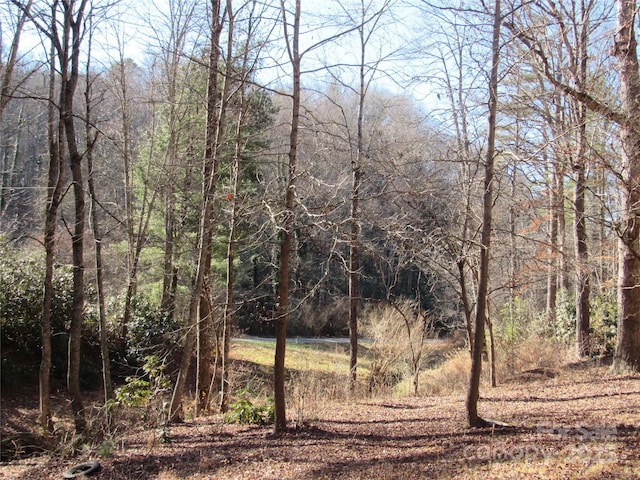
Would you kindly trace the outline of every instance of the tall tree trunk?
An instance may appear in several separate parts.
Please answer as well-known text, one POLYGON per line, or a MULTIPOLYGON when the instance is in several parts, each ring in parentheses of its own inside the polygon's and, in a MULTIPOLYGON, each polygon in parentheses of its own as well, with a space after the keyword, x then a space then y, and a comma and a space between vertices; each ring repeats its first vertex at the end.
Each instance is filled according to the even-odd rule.
POLYGON ((177 162, 178 156, 177 149, 178 151, 176 127, 176 101, 175 94, 173 100, 169 100, 170 102, 169 139, 167 149, 168 162, 166 162, 169 167, 168 180, 165 186, 166 190, 164 197, 165 234, 163 268, 163 283, 161 301, 161 310, 168 320, 172 320, 175 312, 175 296, 173 293, 174 278, 177 273, 177 269, 174 265, 174 248, 176 237, 176 203, 174 166, 177 162))
POLYGON ((299 123, 300 119, 300 91, 301 61, 299 49, 299 38, 301 7, 300 0, 295 0, 295 8, 292 38, 289 37, 289 31, 284 0, 281 0, 281 9, 283 17, 283 22, 289 58, 293 69, 292 107, 287 178, 280 245, 279 273, 278 278, 278 303, 276 323, 276 347, 274 361, 274 396, 275 418, 274 431, 277 436, 286 431, 285 367, 286 346, 286 331, 289 312, 289 270, 291 251, 292 230, 294 225, 295 187, 299 123))
MULTIPOLYGON (((128 279, 124 302, 124 306, 120 336, 121 355, 125 355, 127 348, 128 327, 131 317, 132 301, 137 289, 137 257, 136 252, 137 246, 141 243, 136 241, 135 230, 133 195, 134 188, 132 176, 132 161, 130 132, 129 99, 126 66, 123 49, 121 47, 119 67, 120 69, 119 86, 122 97, 121 101, 122 141, 123 171, 125 214, 125 224, 127 240, 127 269, 128 279)), ((139 238, 143 232, 138 232, 139 238)))
POLYGON ((235 275, 234 264, 236 256, 236 248, 237 226, 239 220, 238 209, 240 155, 241 117, 239 117, 236 129, 236 143, 234 157, 234 163, 232 167, 232 177, 233 193, 230 193, 232 202, 230 224, 229 239, 227 247, 227 261, 226 294, 223 321, 222 344, 221 372, 220 391, 221 389, 220 404, 220 408, 221 412, 226 413, 229 407, 229 377, 231 334, 233 322, 234 302, 235 275))
MULTIPOLYGON (((216 380, 213 377, 212 364, 217 364, 220 358, 218 341, 216 344, 216 353, 214 357, 211 340, 211 334, 215 329, 213 325, 214 322, 210 303, 211 296, 209 292, 201 301, 208 303, 206 311, 201 310, 199 315, 198 358, 197 376, 199 383, 200 405, 209 404, 208 396, 211 389, 207 387, 216 380)), ((222 86, 215 124, 214 154, 217 159, 219 150, 224 141, 225 130, 227 121, 226 119, 230 98, 232 94, 232 78, 230 74, 231 69, 233 48, 233 25, 228 30, 229 39, 228 44, 228 55, 226 59, 227 70, 222 74, 222 86)), ((211 216, 209 220, 210 228, 207 252, 207 258, 203 263, 205 284, 209 289, 212 284, 210 279, 211 271, 213 228, 213 210, 211 210, 211 216)), ((214 171, 216 185, 218 181, 218 166, 219 160, 216 160, 216 165, 214 171)), ((220 28, 217 35, 218 50, 221 50, 220 43, 220 28)), ((233 10, 227 10, 223 13, 228 17, 233 14, 233 10)), ((218 0, 218 7, 220 10, 222 1, 218 0)), ((219 25, 222 26, 222 21, 218 20, 219 25)), ((214 202, 214 194, 210 200, 214 202)), ((224 321, 221 327, 224 328, 224 321)), ((214 193, 216 188, 214 184, 214 193)))
MULTIPOLYGON (((576 351, 578 358, 589 354, 590 304, 590 274, 588 262, 588 250, 585 203, 586 179, 586 141, 586 122, 587 106, 574 100, 577 141, 574 165, 573 164, 575 182, 574 199, 574 222, 576 269, 576 351)), ((574 80, 577 92, 584 92, 586 87, 588 54, 587 56, 590 8, 586 7, 585 0, 580 0, 580 26, 576 34, 576 49, 574 73, 574 80)))
POLYGON ((548 187, 548 219, 549 236, 547 276, 546 315, 548 325, 553 325, 555 321, 558 287, 558 208, 560 208, 556 187, 557 182, 556 177, 557 173, 556 162, 547 159, 548 171, 549 178, 547 183, 548 187))
POLYGON ((212 22, 210 36, 210 47, 207 86, 207 115, 205 137, 205 150, 203 166, 202 202, 198 238, 196 273, 190 302, 188 322, 182 358, 170 406, 170 421, 181 421, 182 399, 197 337, 196 332, 200 318, 199 308, 204 284, 210 270, 210 253, 213 234, 213 205, 219 173, 219 165, 217 155, 217 145, 220 128, 220 115, 218 111, 218 82, 220 50, 219 41, 222 28, 222 23, 220 17, 220 0, 211 0, 211 8, 212 22))
POLYGON ((585 176, 585 150, 584 145, 586 141, 585 120, 586 108, 582 104, 578 105, 580 121, 578 128, 579 137, 574 172, 575 183, 574 198, 574 226, 576 261, 576 352, 579 358, 589 354, 590 302, 590 275, 588 263, 588 253, 585 204, 586 181, 585 176))
MULTIPOLYGON (((229 239, 227 247, 227 262, 226 293, 223 320, 220 390, 220 409, 223 413, 227 412, 229 407, 230 387, 229 377, 231 336, 234 319, 235 264, 237 233, 239 219, 240 183, 242 166, 241 162, 244 142, 243 131, 248 109, 247 102, 247 78, 250 74, 248 46, 253 37, 253 25, 251 16, 248 28, 242 61, 240 83, 239 88, 238 115, 236 121, 234 135, 234 152, 231 167, 231 191, 228 198, 231 203, 231 212, 229 222, 229 239)), ((228 32, 228 48, 227 65, 231 65, 233 61, 231 53, 233 42, 235 23, 235 14, 233 10, 232 0, 227 0, 227 14, 229 19, 228 32)), ((252 8, 256 8, 254 2, 252 8)))
POLYGON ((493 325, 488 312, 487 311, 486 318, 486 325, 488 330, 489 346, 488 355, 489 353, 489 367, 490 385, 495 388, 497 385, 497 378, 496 357, 495 338, 493 329, 493 325))
POLYGON ((53 281, 55 256, 57 216, 60 205, 65 178, 65 163, 63 159, 63 148, 61 140, 64 134, 63 125, 56 113, 55 98, 56 83, 55 54, 52 47, 51 60, 51 72, 49 82, 48 125, 47 133, 48 137, 49 162, 44 234, 45 256, 45 275, 43 292, 42 329, 42 355, 39 376, 39 390, 40 424, 44 432, 53 432, 53 426, 50 401, 50 375, 52 359, 51 332, 52 301, 54 293, 54 286, 53 281))
POLYGON ((614 368, 618 371, 640 371, 640 224, 637 220, 640 215, 640 102, 640 79, 635 31, 637 9, 636 0, 617 0, 617 24, 614 50, 619 66, 621 106, 626 120, 620 126, 624 179, 622 187, 622 200, 621 211, 623 215, 619 243, 619 310, 617 343, 614 358, 614 368))
MULTIPOLYGON (((196 396, 195 415, 199 416, 202 411, 206 411, 209 406, 209 401, 210 386, 212 378, 213 362, 211 357, 213 352, 212 343, 212 321, 213 311, 211 304, 211 298, 210 283, 207 275, 202 289, 202 293, 200 298, 199 317, 200 318, 197 328, 197 357, 196 396)), ((211 258, 209 257, 208 261, 210 265, 211 258)))
POLYGON ((74 201, 74 226, 72 236, 73 278, 73 305, 69 338, 69 347, 67 380, 76 431, 85 432, 84 404, 80 384, 81 339, 85 298, 84 297, 84 269, 85 197, 82 161, 83 157, 78 148, 74 119, 74 96, 79 76, 79 59, 82 34, 84 11, 87 0, 82 0, 74 12, 75 2, 71 1, 64 4, 64 19, 65 53, 62 60, 61 114, 65 129, 65 135, 73 183, 74 201), (69 54, 67 48, 71 49, 69 54))
POLYGON ((469 349, 469 353, 472 354, 473 350, 473 339, 472 316, 472 308, 468 293, 466 269, 465 270, 466 263, 466 259, 462 257, 456 262, 458 273, 458 279, 460 290, 460 294, 463 305, 465 318, 465 323, 467 338, 469 349))
POLYGON ((351 221, 351 229, 349 247, 349 299, 350 303, 349 314, 350 360, 350 392, 355 392, 357 376, 358 348, 358 320, 360 300, 359 282, 360 274, 360 237, 361 233, 360 216, 360 192, 362 173, 362 165, 364 158, 364 110, 367 85, 365 73, 366 51, 367 40, 365 36, 365 4, 361 1, 361 23, 358 29, 360 44, 359 82, 356 139, 357 143, 355 155, 352 161, 351 221))
POLYGON ((489 97, 488 139, 486 156, 481 239, 478 285, 476 308, 474 342, 469 387, 466 402, 468 425, 472 427, 484 427, 488 423, 478 415, 478 409, 479 391, 482 367, 482 361, 486 319, 489 276, 489 264, 492 221, 494 166, 496 127, 497 122, 498 80, 500 53, 500 33, 502 20, 501 13, 501 0, 495 0, 493 20, 492 59, 489 83, 489 97))
MULTIPOLYGON (((98 299, 99 328, 103 383, 105 403, 114 398, 114 394, 111 376, 109 348, 104 288, 102 254, 102 237, 100 227, 100 221, 98 213, 99 204, 97 197, 95 182, 95 174, 93 166, 93 148, 98 134, 92 126, 92 108, 91 87, 93 80, 90 69, 90 58, 86 64, 85 81, 85 132, 88 186, 91 201, 90 214, 90 222, 94 237, 95 259, 96 291, 98 299)), ((93 37, 90 31, 88 42, 88 47, 90 52, 93 37)))
POLYGON ((569 289, 569 274, 567 244, 567 224, 566 213, 564 205, 565 191, 565 186, 564 182, 565 174, 565 166, 563 160, 559 160, 561 164, 558 168, 559 172, 555 176, 556 182, 556 189, 558 201, 557 215, 558 229, 558 251, 559 273, 559 278, 558 283, 561 289, 566 293, 569 289))

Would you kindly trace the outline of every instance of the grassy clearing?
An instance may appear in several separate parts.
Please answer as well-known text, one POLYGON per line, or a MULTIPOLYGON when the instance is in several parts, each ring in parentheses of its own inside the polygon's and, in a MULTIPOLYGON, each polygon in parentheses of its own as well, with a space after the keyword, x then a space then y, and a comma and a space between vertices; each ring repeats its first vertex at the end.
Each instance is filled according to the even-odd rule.
MULTIPOLYGON (((349 387, 349 344, 334 342, 310 343, 299 342, 294 339, 287 344, 285 364, 288 379, 286 388, 289 418, 297 424, 301 425, 317 416, 317 412, 329 401, 336 402, 345 401, 351 394, 349 387)), ((251 401, 256 404, 269 404, 272 391, 272 382, 275 342, 267 340, 245 339, 237 339, 232 342, 231 356, 234 366, 232 370, 231 387, 232 391, 253 394, 251 401)), ((369 361, 366 348, 362 348, 358 367, 359 391, 364 391, 370 374, 369 361)))
MULTIPOLYGON (((321 343, 298 343, 294 340, 288 343, 285 363, 285 367, 289 370, 299 372, 310 372, 330 374, 346 374, 349 370, 349 362, 348 345, 333 342, 321 343)), ((237 339, 233 341, 231 351, 232 360, 251 363, 265 367, 272 367, 275 353, 275 341, 237 339)), ((365 376, 369 374, 369 360, 365 356, 360 359, 358 372, 365 376)))

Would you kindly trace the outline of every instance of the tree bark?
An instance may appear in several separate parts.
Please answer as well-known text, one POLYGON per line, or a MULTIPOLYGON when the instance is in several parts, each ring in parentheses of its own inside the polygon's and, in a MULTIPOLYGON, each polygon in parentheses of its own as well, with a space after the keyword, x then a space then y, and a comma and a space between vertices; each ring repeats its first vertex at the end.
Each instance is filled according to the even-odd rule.
MULTIPOLYGON (((578 358, 589 354, 590 337, 589 333, 590 323, 590 275, 588 261, 588 249, 585 202, 586 180, 586 167, 587 163, 586 150, 587 135, 586 130, 586 119, 587 107, 582 103, 574 101, 576 133, 577 137, 574 166, 573 164, 575 185, 574 196, 574 226, 576 265, 576 351, 578 358)), ((586 6, 585 1, 581 0, 579 26, 575 35, 575 54, 571 56, 575 65, 571 65, 576 91, 585 92, 587 76, 587 60, 588 36, 590 8, 586 6)))
POLYGON ((219 97, 218 92, 219 61, 220 55, 219 41, 222 28, 222 23, 220 17, 220 0, 211 0, 211 7, 212 23, 210 35, 210 48, 207 85, 207 115, 205 137, 205 150, 203 168, 202 203, 198 236, 197 261, 194 283, 190 301, 189 314, 182 358, 170 405, 170 421, 181 421, 182 405, 182 399, 197 337, 196 332, 200 318, 199 307, 204 284, 210 268, 210 252, 213 235, 213 207, 219 172, 217 145, 220 128, 220 116, 218 110, 219 97))
POLYGON ((61 141, 64 134, 63 125, 56 113, 55 105, 56 75, 54 50, 52 46, 51 59, 51 72, 49 82, 48 127, 48 138, 49 160, 47 191, 47 201, 45 215, 44 240, 45 250, 45 273, 43 293, 42 327, 42 353, 39 377, 39 392, 40 424, 44 432, 49 433, 53 431, 50 398, 50 375, 52 360, 51 329, 52 303, 54 292, 53 278, 54 274, 57 217, 60 205, 65 178, 65 166, 61 141))
POLYGON ((350 304, 349 316, 350 357, 349 384, 351 393, 355 391, 357 376, 358 348, 358 320, 360 300, 359 282, 360 276, 360 237, 361 233, 360 216, 360 191, 362 175, 362 165, 364 158, 364 110, 367 85, 365 74, 366 50, 367 41, 364 33, 365 19, 365 4, 361 1, 361 23, 358 28, 360 52, 358 101, 356 141, 356 151, 352 161, 351 221, 351 229, 349 247, 349 300, 350 304))
POLYGON ((483 212, 481 236, 479 271, 475 318, 474 347, 472 353, 472 360, 469 387, 466 402, 468 425, 472 427, 485 427, 488 423, 478 415, 479 391, 482 367, 483 347, 485 343, 485 331, 489 276, 489 263, 491 240, 494 171, 496 126, 497 122, 498 80, 500 53, 500 33, 502 20, 501 13, 501 0, 495 0, 493 19, 492 62, 489 83, 489 96, 488 139, 486 157, 483 202, 483 212))
POLYGON ((85 195, 82 164, 83 156, 79 151, 74 120, 74 96, 79 76, 79 62, 84 12, 88 0, 82 0, 75 11, 75 1, 63 2, 64 24, 62 50, 60 51, 62 80, 61 91, 61 116, 64 124, 66 141, 73 184, 75 216, 72 237, 73 276, 73 305, 69 338, 69 345, 67 383, 70 395, 76 431, 80 433, 86 430, 86 422, 84 416, 84 407, 80 383, 81 339, 85 298, 84 297, 84 239, 86 218, 85 209, 85 195))
POLYGON ((621 106, 625 120, 620 126, 624 178, 621 193, 622 200, 621 211, 624 215, 619 230, 619 310, 617 342, 614 357, 614 369, 618 371, 640 371, 640 224, 637 220, 640 215, 640 102, 640 79, 635 31, 637 9, 636 0, 617 0, 617 26, 614 50, 619 66, 621 106))
POLYGON ((299 40, 301 5, 300 0, 296 0, 295 5, 292 39, 289 35, 289 31, 284 0, 281 0, 281 6, 286 43, 289 57, 293 71, 292 106, 287 178, 280 245, 280 252, 278 282, 278 303, 276 323, 276 347, 274 361, 274 402, 275 414, 274 433, 281 436, 286 430, 287 423, 286 416, 285 377, 286 335, 287 322, 289 313, 289 270, 291 251, 291 245, 295 216, 294 210, 295 204, 295 185, 300 114, 301 72, 301 61, 299 49, 299 40))
MULTIPOLYGON (((87 165, 87 180, 91 203, 90 212, 90 222, 94 238, 95 257, 96 292, 98 299, 99 329, 103 384, 105 404, 114 398, 113 386, 111 377, 109 348, 103 276, 102 247, 102 237, 100 227, 100 219, 98 213, 99 204, 95 184, 95 174, 93 166, 93 149, 98 134, 92 126, 92 109, 91 86, 93 80, 91 75, 90 57, 86 64, 85 79, 86 83, 85 92, 85 134, 87 165)), ((93 37, 90 31, 88 42, 88 47, 90 52, 93 37)))

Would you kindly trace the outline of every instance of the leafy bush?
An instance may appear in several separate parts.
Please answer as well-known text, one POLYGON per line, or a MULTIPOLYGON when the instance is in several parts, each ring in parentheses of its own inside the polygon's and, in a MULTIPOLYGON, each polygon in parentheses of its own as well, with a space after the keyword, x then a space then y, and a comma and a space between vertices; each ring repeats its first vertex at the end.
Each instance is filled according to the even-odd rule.
POLYGON ((115 390, 116 402, 125 407, 141 409, 141 419, 144 425, 149 428, 160 428, 159 441, 164 443, 172 441, 169 434, 169 418, 171 382, 165 372, 166 364, 161 358, 152 355, 147 357, 143 366, 143 375, 126 377, 126 384, 115 390))
POLYGON ((555 338, 563 342, 568 345, 572 344, 575 340, 576 330, 576 311, 575 298, 573 294, 566 290, 559 290, 556 305, 556 311, 554 327, 553 331, 555 338))
MULTIPOLYGON (((20 380, 22 384, 26 378, 32 378, 37 374, 41 353, 41 326, 44 274, 44 259, 27 251, 0 247, 0 319, 3 381, 20 380)), ((62 378, 66 370, 67 340, 66 332, 72 311, 73 293, 73 284, 72 269, 67 266, 56 265, 54 272, 54 295, 52 301, 52 373, 62 378)))
POLYGON ((162 312, 161 308, 142 295, 137 295, 132 298, 131 320, 128 326, 128 354, 138 361, 144 361, 145 357, 162 356, 175 346, 173 335, 179 328, 179 323, 175 320, 171 320, 162 312))
POLYGON ((229 410, 225 417, 226 423, 233 423, 259 425, 268 425, 273 423, 275 414, 273 401, 269 397, 267 405, 256 405, 248 398, 252 393, 244 389, 238 392, 239 399, 229 405, 229 410))
POLYGON ((131 376, 126 378, 126 384, 118 388, 115 393, 117 401, 126 407, 147 406, 153 398, 170 391, 171 384, 164 372, 165 368, 165 364, 156 356, 150 356, 145 359, 143 367, 143 375, 139 377, 131 376))
POLYGON ((616 299, 612 293, 604 293, 599 295, 594 296, 591 301, 590 329, 591 339, 591 351, 593 355, 609 355, 614 352, 616 344, 618 309, 616 299))
MULTIPOLYGON (((591 342, 590 349, 592 355, 608 355, 614 353, 617 329, 617 303, 613 294, 608 293, 593 295, 590 300, 590 338, 591 342)), ((575 295, 563 289, 558 295, 555 319, 551 331, 552 337, 562 342, 566 345, 573 345, 576 337, 576 316, 575 295)))

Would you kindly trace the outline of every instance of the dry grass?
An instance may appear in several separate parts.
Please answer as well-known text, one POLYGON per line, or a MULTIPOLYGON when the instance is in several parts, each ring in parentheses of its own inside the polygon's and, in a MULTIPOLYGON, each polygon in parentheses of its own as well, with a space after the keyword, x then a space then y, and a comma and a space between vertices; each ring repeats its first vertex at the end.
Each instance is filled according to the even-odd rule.
POLYGON ((421 394, 430 396, 441 395, 447 395, 464 391, 468 384, 470 364, 470 356, 468 350, 464 349, 458 349, 447 354, 444 361, 437 367, 422 373, 420 380, 421 387, 419 390, 421 394))
MULTIPOLYGON (((547 339, 533 336, 517 344, 498 343, 496 367, 498 383, 527 380, 536 375, 545 376, 554 376, 557 371, 573 359, 570 350, 562 343, 547 339)), ((420 395, 444 395, 465 392, 468 384, 470 365, 470 357, 469 352, 466 348, 451 351, 446 355, 444 361, 435 368, 423 372, 420 379, 420 395)), ((483 368, 483 382, 488 385, 488 365, 485 361, 483 368)))
POLYGON ((497 369, 498 377, 503 380, 508 380, 518 376, 525 372, 538 369, 555 370, 574 359, 570 350, 566 345, 561 342, 546 338, 537 336, 532 336, 519 343, 513 344, 509 344, 505 342, 498 342, 497 349, 497 369))

